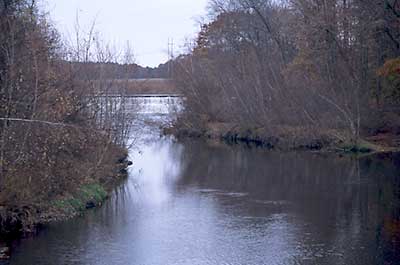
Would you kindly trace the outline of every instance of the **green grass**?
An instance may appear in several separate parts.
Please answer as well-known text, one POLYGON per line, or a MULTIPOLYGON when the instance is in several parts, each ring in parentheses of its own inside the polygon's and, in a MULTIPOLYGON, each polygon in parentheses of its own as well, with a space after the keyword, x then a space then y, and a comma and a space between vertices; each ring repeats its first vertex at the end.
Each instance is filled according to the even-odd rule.
POLYGON ((82 186, 79 190, 75 195, 68 198, 55 201, 53 204, 57 209, 61 210, 67 214, 71 214, 83 212, 87 208, 87 204, 90 202, 96 205, 100 204, 107 198, 108 194, 106 190, 102 186, 98 184, 92 184, 88 185, 82 186))
POLYGON ((107 198, 108 194, 107 193, 103 187, 97 184, 93 184, 91 185, 86 185, 81 188, 81 194, 82 199, 87 201, 94 200, 98 202, 102 202, 103 201, 107 198))
POLYGON ((364 154, 373 152, 379 150, 379 147, 367 141, 363 140, 360 139, 357 144, 350 144, 344 145, 340 148, 345 152, 349 153, 364 154))

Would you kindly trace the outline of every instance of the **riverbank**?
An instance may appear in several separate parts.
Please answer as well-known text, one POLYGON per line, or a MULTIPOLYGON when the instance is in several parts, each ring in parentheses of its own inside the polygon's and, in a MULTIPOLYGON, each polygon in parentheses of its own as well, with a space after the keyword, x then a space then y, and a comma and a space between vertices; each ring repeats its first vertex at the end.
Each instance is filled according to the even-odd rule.
POLYGON ((349 141, 350 137, 343 132, 336 130, 325 131, 321 130, 302 127, 291 127, 283 126, 271 128, 259 127, 243 127, 235 124, 227 123, 207 123, 201 128, 197 128, 186 126, 180 124, 164 129, 164 134, 173 135, 178 138, 202 138, 222 141, 229 144, 243 143, 259 147, 283 151, 320 151, 350 153, 361 153, 366 154, 377 153, 398 152, 400 148, 397 141, 388 141, 387 137, 382 137, 387 140, 383 142, 378 134, 364 139, 360 139, 357 146, 349 141))
MULTIPOLYGON (((45 183, 49 186, 42 186, 42 192, 47 195, 39 194, 36 185, 28 185, 24 182, 24 188, 19 190, 13 191, 19 195, 30 193, 30 202, 19 201, 15 203, 5 203, 0 206, 0 259, 7 259, 9 254, 7 244, 15 239, 35 235, 42 226, 52 222, 67 220, 82 214, 88 209, 94 208, 101 205, 109 196, 116 186, 120 184, 127 176, 127 167, 133 163, 128 160, 128 155, 127 150, 115 145, 111 144, 103 151, 101 165, 98 164, 96 169, 82 167, 93 154, 89 153, 82 155, 84 159, 81 160, 82 165, 76 165, 77 169, 75 171, 78 176, 70 176, 72 181, 60 175, 59 186, 62 182, 64 187, 54 194, 54 189, 49 188, 53 183, 45 183)), ((17 180, 11 185, 15 188, 19 185, 17 180)), ((7 195, 12 198, 12 194, 7 195)))

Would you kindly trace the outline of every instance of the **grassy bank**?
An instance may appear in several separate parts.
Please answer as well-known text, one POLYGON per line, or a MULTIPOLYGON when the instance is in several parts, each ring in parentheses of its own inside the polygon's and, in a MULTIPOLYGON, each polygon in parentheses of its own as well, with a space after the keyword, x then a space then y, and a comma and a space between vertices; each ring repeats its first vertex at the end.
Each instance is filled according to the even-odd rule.
POLYGON ((93 208, 100 205, 107 199, 108 193, 102 185, 98 184, 89 184, 82 187, 74 194, 62 199, 57 200, 53 202, 53 206, 55 210, 61 212, 66 216, 72 216, 80 213, 88 209, 93 208))
MULTIPOLYGON (((127 151, 122 148, 112 145, 103 156, 107 157, 94 173, 86 177, 80 176, 75 178, 57 193, 45 186, 42 187, 47 199, 43 199, 38 193, 36 197, 34 192, 37 192, 35 185, 25 185, 24 189, 17 191, 18 195, 21 194, 31 193, 29 202, 25 202, 20 200, 13 204, 9 203, 0 206, 0 231, 1 241, 8 241, 19 237, 30 236, 37 232, 39 227, 50 222, 65 220, 82 214, 87 210, 101 205, 107 199, 114 188, 127 176, 127 172, 126 168, 132 163, 127 160, 127 151)), ((64 179, 60 182, 70 182, 64 179)))
POLYGON ((164 129, 164 133, 175 135, 178 139, 186 137, 193 138, 201 138, 219 140, 229 144, 243 143, 258 147, 284 151, 304 150, 315 151, 323 151, 347 153, 360 153, 364 154, 380 152, 397 152, 400 146, 391 146, 378 141, 371 141, 368 139, 361 139, 356 143, 349 141, 350 137, 346 133, 335 130, 316 130, 311 128, 297 127, 276 127, 272 128, 258 127, 244 127, 228 123, 207 123, 201 128, 188 127, 178 123, 173 127, 164 129))

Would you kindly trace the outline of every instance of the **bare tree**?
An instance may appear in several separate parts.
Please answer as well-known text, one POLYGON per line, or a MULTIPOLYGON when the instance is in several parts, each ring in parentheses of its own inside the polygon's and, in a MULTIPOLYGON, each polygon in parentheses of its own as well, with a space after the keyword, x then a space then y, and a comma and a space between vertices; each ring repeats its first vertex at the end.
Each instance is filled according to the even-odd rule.
MULTIPOLYGON (((363 130, 372 126, 374 117, 383 109, 370 103, 374 96, 381 103, 384 93, 382 78, 375 74, 387 59, 399 57, 398 43, 400 35, 395 28, 399 21, 398 13, 399 7, 398 1, 372 1, 343 0, 329 1, 300 0, 282 1, 236 0, 210 0, 210 12, 211 22, 204 24, 197 38, 197 44, 190 55, 181 58, 175 79, 187 96, 186 107, 188 111, 193 113, 193 121, 199 121, 198 117, 202 117, 202 124, 213 122, 231 123, 241 127, 261 127, 272 130, 278 127, 293 128, 300 127, 312 133, 330 132, 345 141, 357 146, 363 130)), ((195 122, 190 126, 199 127, 201 123, 195 122)), ((190 123, 189 117, 185 123, 190 123)))

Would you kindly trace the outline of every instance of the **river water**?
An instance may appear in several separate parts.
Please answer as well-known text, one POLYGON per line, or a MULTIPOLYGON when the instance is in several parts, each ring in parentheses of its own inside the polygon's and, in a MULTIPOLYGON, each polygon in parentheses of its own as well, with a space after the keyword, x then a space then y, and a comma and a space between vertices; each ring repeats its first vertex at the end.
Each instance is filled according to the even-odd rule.
POLYGON ((136 137, 129 153, 135 165, 129 169, 129 178, 122 186, 116 189, 111 199, 101 208, 89 212, 82 217, 49 226, 33 239, 25 239, 18 243, 9 265, 93 264, 116 265, 190 265, 335 264, 400 264, 400 161, 398 157, 376 156, 359 159, 311 153, 280 153, 242 146, 230 146, 193 140, 178 142, 170 137, 160 137, 160 124, 170 123, 179 100, 170 98, 136 99, 136 120, 133 133, 136 137))

